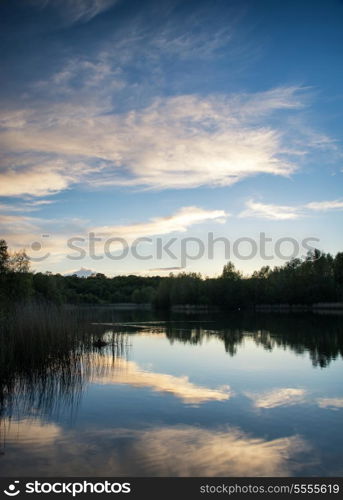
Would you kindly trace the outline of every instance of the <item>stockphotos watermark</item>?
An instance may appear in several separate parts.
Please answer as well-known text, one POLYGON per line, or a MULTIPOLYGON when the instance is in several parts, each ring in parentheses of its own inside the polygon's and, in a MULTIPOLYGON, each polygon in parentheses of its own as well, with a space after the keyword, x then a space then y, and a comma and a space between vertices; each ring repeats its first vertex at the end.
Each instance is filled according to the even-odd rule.
POLYGON ((108 480, 96 482, 83 480, 84 481, 44 481, 36 480, 25 481, 25 484, 21 485, 19 480, 15 480, 4 489, 4 494, 8 497, 14 497, 22 493, 35 495, 40 494, 46 495, 49 494, 60 494, 69 495, 75 498, 79 494, 123 494, 131 492, 131 486, 130 482, 112 482, 108 480))
MULTIPOLYGON (((209 232, 203 238, 193 237, 185 237, 181 238, 175 237, 166 238, 158 237, 140 237, 130 241, 120 237, 103 238, 90 231, 86 237, 75 236, 68 239, 64 249, 59 248, 59 253, 63 252, 66 258, 76 262, 88 258, 96 261, 106 259, 113 261, 122 261, 129 258, 141 261, 162 261, 169 260, 177 262, 180 268, 185 268, 189 262, 202 259, 213 260, 219 257, 229 260, 233 258, 237 260, 248 261, 257 257, 261 260, 268 261, 275 259, 286 261, 297 258, 303 258, 310 252, 314 250, 320 241, 318 238, 312 236, 304 238, 300 241, 290 236, 286 236, 274 239, 261 232, 257 238, 245 236, 232 240, 224 236, 215 237, 213 232, 209 232)), ((49 258, 51 254, 48 248, 53 247, 53 235, 46 234, 32 243, 28 252, 28 256, 32 262, 40 262, 49 258)))

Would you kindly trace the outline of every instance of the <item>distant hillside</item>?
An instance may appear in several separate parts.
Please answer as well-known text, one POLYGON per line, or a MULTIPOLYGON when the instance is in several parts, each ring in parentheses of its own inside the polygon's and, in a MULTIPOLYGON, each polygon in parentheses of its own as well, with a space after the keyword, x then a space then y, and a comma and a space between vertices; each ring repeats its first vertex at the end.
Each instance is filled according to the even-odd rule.
POLYGON ((80 278, 86 278, 96 274, 96 273, 94 270, 88 269, 82 267, 78 270, 72 271, 64 274, 64 276, 71 276, 75 275, 80 278))

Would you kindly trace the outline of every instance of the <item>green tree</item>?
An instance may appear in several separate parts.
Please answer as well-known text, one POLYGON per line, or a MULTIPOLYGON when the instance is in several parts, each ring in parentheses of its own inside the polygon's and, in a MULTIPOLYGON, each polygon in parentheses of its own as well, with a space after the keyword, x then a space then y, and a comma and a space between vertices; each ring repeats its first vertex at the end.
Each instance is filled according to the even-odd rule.
POLYGON ((21 273, 28 273, 30 269, 30 263, 29 258, 26 253, 25 250, 21 250, 12 254, 9 259, 9 267, 12 272, 21 273))
POLYGON ((4 273, 8 271, 9 261, 9 256, 7 244, 5 240, 1 239, 0 242, 0 273, 4 273))
POLYGON ((224 265, 221 277, 225 279, 234 280, 232 281, 237 281, 242 278, 242 276, 240 272, 236 270, 235 266, 230 260, 228 263, 224 265))

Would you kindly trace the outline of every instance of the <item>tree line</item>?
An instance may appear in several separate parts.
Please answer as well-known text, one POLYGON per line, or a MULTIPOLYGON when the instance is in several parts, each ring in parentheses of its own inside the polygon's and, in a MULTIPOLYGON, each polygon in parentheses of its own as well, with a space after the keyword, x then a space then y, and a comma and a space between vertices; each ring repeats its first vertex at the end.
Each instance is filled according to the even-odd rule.
POLYGON ((166 309, 176 305, 199 305, 220 307, 224 309, 233 309, 251 307, 257 304, 310 304, 318 302, 343 302, 343 252, 338 252, 336 256, 316 250, 309 252, 305 259, 293 259, 281 266, 270 267, 264 266, 250 276, 244 276, 230 261, 225 265, 220 276, 216 278, 203 278, 200 273, 187 273, 171 274, 167 277, 156 276, 146 277, 131 275, 110 278, 98 273, 86 278, 49 273, 31 272, 29 259, 24 251, 9 253, 5 240, 0 240, 0 304, 5 304, 30 300, 43 301, 58 304, 68 303, 75 304, 152 303, 156 308, 166 309))

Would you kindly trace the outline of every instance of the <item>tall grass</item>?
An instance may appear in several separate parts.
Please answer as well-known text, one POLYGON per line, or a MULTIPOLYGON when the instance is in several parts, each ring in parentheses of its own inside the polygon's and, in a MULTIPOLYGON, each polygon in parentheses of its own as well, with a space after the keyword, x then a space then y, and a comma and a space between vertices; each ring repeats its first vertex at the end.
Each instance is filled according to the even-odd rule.
MULTIPOLYGON (((13 405, 20 406, 22 411, 25 404, 27 410, 34 407, 47 412, 56 410, 56 406, 75 406, 93 370, 91 355, 96 349, 93 342, 103 335, 105 327, 91 324, 95 311, 75 307, 68 308, 38 303, 26 303, 13 306, 10 311, 3 313, 0 319, 0 413, 12 413, 13 405)), ((122 355, 123 347, 123 340, 113 335, 109 340, 112 356, 122 355)))

